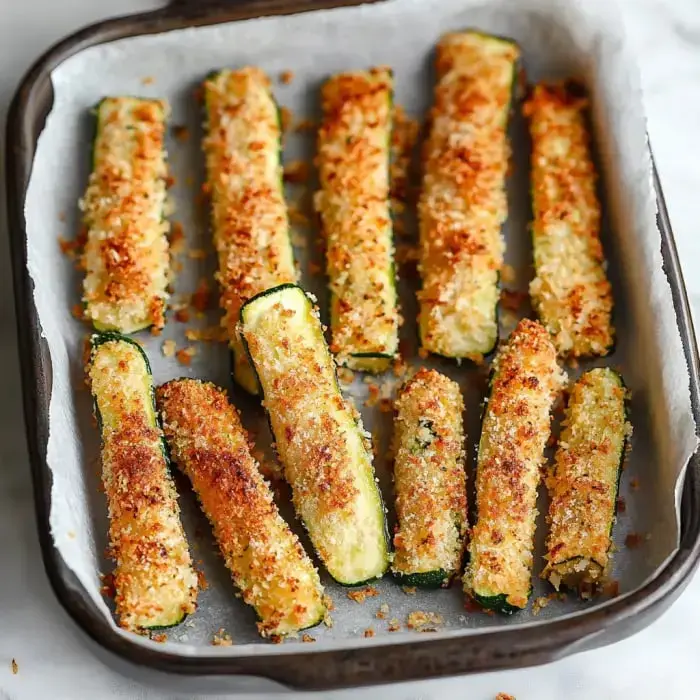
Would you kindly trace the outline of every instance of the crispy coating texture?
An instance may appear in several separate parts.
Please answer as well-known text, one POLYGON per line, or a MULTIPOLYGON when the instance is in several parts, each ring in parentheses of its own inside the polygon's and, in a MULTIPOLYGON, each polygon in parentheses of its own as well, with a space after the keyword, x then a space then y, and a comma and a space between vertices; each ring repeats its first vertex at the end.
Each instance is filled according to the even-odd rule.
POLYGON ((270 488, 263 478, 250 450, 249 438, 241 424, 238 412, 228 401, 224 392, 212 384, 189 379, 167 382, 157 390, 157 403, 163 424, 163 428, 174 462, 187 475, 212 526, 226 564, 246 603, 254 607, 260 620, 258 628, 263 636, 284 635, 318 624, 324 616, 323 592, 318 574, 297 538, 279 513, 270 488))
POLYGON ((477 463, 476 488, 477 521, 472 530, 470 545, 470 562, 465 575, 465 591, 481 597, 504 595, 508 604, 519 609, 526 606, 531 586, 532 552, 537 511, 536 500, 544 449, 550 434, 550 410, 566 378, 556 362, 556 351, 546 331, 539 323, 523 319, 495 358, 490 393, 483 421, 477 463))
POLYGON ((542 574, 558 589, 561 584, 571 587, 580 584, 596 584, 602 581, 609 563, 612 531, 620 472, 631 427, 627 421, 625 408, 626 390, 618 373, 608 368, 598 368, 585 373, 575 384, 571 392, 555 459, 555 471, 547 483, 551 498, 548 518, 550 530, 547 542, 546 566, 542 574))
POLYGON ((389 167, 392 115, 393 74, 389 68, 373 68, 367 71, 338 74, 326 82, 322 89, 323 120, 318 133, 318 161, 321 189, 315 197, 315 208, 320 212, 327 246, 327 270, 331 292, 331 324, 332 348, 340 363, 354 369, 381 371, 388 367, 398 348, 398 311, 394 276, 392 228, 389 204, 389 167), (367 353, 386 357, 361 357, 367 353))
POLYGON ((133 631, 176 624, 196 609, 197 577, 193 569, 187 542, 180 520, 176 493, 163 450, 162 435, 155 418, 150 373, 140 350, 128 341, 109 341, 94 347, 86 369, 101 429, 103 482, 108 503, 110 524, 109 533, 111 555, 116 563, 114 575, 116 611, 121 627, 133 631))
POLYGON ((168 221, 164 218, 167 169, 164 146, 165 124, 169 108, 166 102, 125 97, 104 98, 97 107, 97 135, 94 143, 93 170, 80 206, 88 233, 83 258, 86 273, 83 286, 84 315, 99 330, 113 330, 130 333, 149 326, 164 327, 169 271, 168 221))
POLYGON ((367 433, 363 430, 359 415, 340 393, 335 373, 335 366, 324 340, 321 324, 311 302, 299 287, 284 287, 257 298, 243 309, 242 331, 260 381, 279 456, 284 468, 285 476, 292 488, 295 508, 305 525, 315 548, 330 574, 341 583, 358 583, 383 574, 388 560, 383 507, 375 479, 367 433))
POLYGON ((395 554, 392 569, 402 575, 443 570, 447 581, 461 566, 467 523, 466 477, 464 467, 464 437, 462 419, 464 405, 459 385, 434 370, 420 369, 402 388, 396 402, 394 476, 398 525, 394 537, 395 554))
POLYGON ((281 133, 277 106, 271 92, 270 79, 258 67, 246 67, 239 70, 221 70, 204 82, 204 94, 207 118, 206 133, 203 143, 206 160, 208 187, 210 191, 212 229, 219 262, 217 277, 221 290, 220 301, 224 314, 223 322, 234 352, 234 376, 243 387, 254 393, 256 389, 255 381, 244 350, 236 331, 241 306, 250 298, 271 287, 296 280, 287 211, 282 184, 282 169, 280 161, 281 133))
POLYGON ((477 358, 493 349, 498 339, 497 306, 499 296, 498 281, 505 248, 501 228, 507 217, 505 182, 510 156, 507 127, 511 96, 519 50, 514 43, 473 32, 444 35, 437 47, 436 65, 438 78, 431 118, 432 124, 424 149, 424 174, 418 209, 420 228, 420 271, 422 280, 419 319, 422 346, 427 351, 450 357, 477 358))
POLYGON ((606 355, 614 343, 614 330, 611 319, 613 303, 611 286, 606 276, 604 254, 600 239, 600 206, 596 192, 596 173, 590 150, 590 136, 585 117, 588 101, 580 87, 573 83, 537 84, 523 109, 528 119, 532 142, 533 249, 536 274, 530 285, 530 293, 540 320, 550 333, 560 355, 572 357, 606 355))

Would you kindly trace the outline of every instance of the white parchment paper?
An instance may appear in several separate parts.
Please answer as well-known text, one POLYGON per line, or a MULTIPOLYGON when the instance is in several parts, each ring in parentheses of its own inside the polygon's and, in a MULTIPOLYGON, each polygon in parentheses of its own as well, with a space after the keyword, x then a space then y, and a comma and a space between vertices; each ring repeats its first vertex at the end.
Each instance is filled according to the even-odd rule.
MULTIPOLYGON (((88 110, 103 96, 128 94, 167 98, 172 106, 172 125, 186 125, 191 137, 185 142, 171 137, 168 144, 177 210, 172 218, 183 224, 189 247, 207 250, 207 258, 180 257, 184 268, 175 281, 175 297, 192 292, 201 277, 211 278, 215 265, 205 210, 197 201, 204 170, 199 146, 201 113, 193 92, 208 72, 223 66, 259 65, 274 78, 287 69, 296 75, 290 85, 275 84, 276 98, 299 119, 318 117, 318 86, 332 72, 381 64, 391 64, 396 74, 396 102, 421 119, 432 101, 432 50, 442 32, 471 27, 512 37, 520 43, 529 80, 577 75, 585 79, 593 94, 593 118, 602 172, 606 215, 603 237, 615 293, 618 340, 613 356, 597 363, 620 367, 632 392, 633 445, 620 490, 626 506, 615 528, 615 575, 623 595, 637 588, 660 568, 677 547, 680 485, 685 466, 697 443, 689 396, 689 378, 661 254, 645 121, 636 69, 625 53, 620 22, 606 1, 498 0, 483 6, 467 0, 390 0, 375 5, 253 20, 122 40, 86 50, 64 62, 51 74, 56 98, 39 143, 26 201, 28 264, 35 287, 35 301, 51 356, 53 378, 48 462, 53 474, 51 528, 57 548, 101 610, 113 619, 100 591, 99 573, 111 569, 103 554, 106 543, 106 504, 99 490, 99 448, 81 363, 82 342, 88 330, 70 314, 80 297, 80 274, 59 250, 58 237, 73 238, 80 227, 76 203, 87 182, 93 126, 88 110), (644 534, 642 547, 632 550, 623 546, 627 534, 644 534)), ((498 625, 536 624, 547 618, 578 613, 596 603, 554 602, 535 619, 529 610, 507 619, 464 612, 460 587, 409 596, 387 579, 376 585, 380 595, 361 604, 348 600, 344 590, 329 582, 328 589, 335 602, 335 626, 312 631, 322 645, 380 643, 391 617, 404 623, 407 612, 418 609, 440 612, 446 621, 439 634, 498 625), (387 620, 378 620, 374 614, 382 602, 391 606, 387 620), (372 626, 376 639, 362 639, 362 631, 372 626)), ((221 626, 233 635, 235 646, 215 649, 219 654, 281 653, 257 639, 251 611, 234 597, 230 581, 186 482, 179 480, 183 517, 195 558, 209 581, 197 613, 168 637, 180 653, 196 654, 221 626)), ((182 348, 184 326, 171 319, 160 339, 141 333, 157 383, 184 374, 209 378, 229 388, 249 425, 257 428, 259 448, 270 448, 259 403, 231 385, 226 346, 201 344, 190 368, 161 356, 161 341, 172 337, 182 348)), ((532 273, 528 223, 527 141, 521 116, 516 114, 512 130, 515 173, 509 184, 510 217, 505 230, 509 261, 518 277, 509 287, 525 292, 532 273)), ((459 381, 466 395, 470 498, 473 502, 473 465, 484 373, 475 367, 433 360, 422 362, 415 356, 415 280, 407 278, 399 285, 406 323, 401 333, 413 364, 432 364, 459 381)), ((309 271, 319 262, 314 224, 295 233, 303 285, 324 299, 324 278, 309 271)), ((392 416, 365 405, 367 385, 358 380, 348 388, 379 444, 386 445, 392 416)), ((291 133, 285 145, 285 160, 312 157, 315 133, 291 133)), ((551 591, 537 576, 541 569, 547 500, 542 493, 534 581, 536 596, 551 591)), ((376 466, 390 511, 393 501, 390 476, 381 451, 376 466)), ((309 210, 310 192, 298 188, 288 191, 290 200, 309 210)), ((279 496, 284 514, 293 518, 284 489, 279 496)), ((219 313, 211 311, 198 325, 217 323, 219 313)), ((392 642, 415 633, 393 633, 392 642)), ((408 214, 409 232, 416 225, 408 214)))

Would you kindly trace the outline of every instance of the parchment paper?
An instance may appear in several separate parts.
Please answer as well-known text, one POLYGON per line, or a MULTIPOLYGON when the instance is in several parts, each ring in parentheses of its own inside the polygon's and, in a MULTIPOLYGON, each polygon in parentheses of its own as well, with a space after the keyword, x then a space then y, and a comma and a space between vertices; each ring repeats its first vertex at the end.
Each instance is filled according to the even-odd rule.
MULTIPOLYGON (((170 136, 168 146, 175 183, 171 193, 178 208, 172 218, 183 225, 189 248, 207 250, 207 258, 178 257, 184 268, 175 281, 175 299, 194 290, 202 276, 211 279, 215 265, 205 209, 197 195, 203 179, 203 159, 199 150, 201 113, 193 91, 211 69, 257 63, 274 78, 287 69, 296 75, 289 86, 276 81, 275 94, 280 104, 291 109, 296 121, 318 117, 318 86, 332 72, 381 64, 393 65, 396 76, 396 102, 421 119, 432 100, 432 49, 443 31, 472 27, 512 37, 520 43, 529 80, 575 75, 585 78, 594 96, 593 116, 602 169, 606 217, 603 238, 614 288, 618 342, 613 356, 597 363, 619 366, 632 393, 633 448, 623 477, 621 495, 627 507, 615 526, 615 577, 625 595, 653 576, 677 547, 680 487, 684 468, 697 443, 689 396, 689 378, 661 256, 641 95, 636 70, 624 52, 620 22, 606 2, 499 1, 480 6, 467 0, 391 0, 380 4, 186 30, 122 40, 83 51, 59 66, 52 75, 56 101, 41 135, 26 202, 29 268, 35 285, 35 301, 51 355, 53 379, 48 460, 53 476, 51 526, 57 548, 98 606, 111 621, 110 608, 101 595, 99 573, 112 569, 104 555, 107 527, 105 498, 99 491, 99 446, 82 375, 81 348, 88 329, 70 314, 79 299, 81 275, 59 250, 58 237, 73 238, 80 227, 77 203, 87 181, 93 129, 89 109, 104 95, 166 96, 172 106, 172 125, 186 125, 191 136, 185 143, 170 136), (624 547, 627 534, 643 534, 640 548, 624 547)), ((531 610, 506 618, 465 611, 460 587, 408 596, 387 577, 375 586, 380 594, 359 605, 323 575, 335 604, 333 629, 322 626, 310 633, 324 646, 382 643, 391 617, 405 623, 407 613, 416 609, 439 612, 445 620, 436 635, 501 625, 536 624, 551 617, 575 614, 606 601, 590 603, 555 601, 534 618, 531 610), (382 603, 390 605, 387 620, 374 617, 382 603), (366 628, 374 629, 375 639, 362 638, 366 628)), ((238 600, 187 482, 179 478, 183 517, 196 563, 203 569, 210 586, 200 593, 200 610, 167 637, 178 653, 197 655, 221 626, 233 636, 235 646, 215 649, 216 654, 284 653, 294 642, 281 648, 265 645, 256 635, 253 612, 238 600)), ((269 436, 259 403, 231 385, 227 347, 201 343, 190 368, 160 354, 163 339, 172 338, 184 348, 183 329, 171 316, 162 337, 141 334, 158 383, 179 375, 205 377, 229 388, 248 425, 257 429, 258 447, 269 452, 269 436)), ((513 123, 514 174, 509 183, 510 218, 506 227, 507 260, 518 273, 510 288, 525 292, 531 272, 526 132, 518 114, 513 123)), ((470 500, 473 504, 473 466, 485 372, 472 366, 429 360, 461 383, 465 396, 470 500)), ((393 521, 391 479, 383 456, 391 428, 391 415, 364 405, 368 386, 359 379, 346 392, 355 399, 380 446, 376 467, 393 521)), ((310 273, 310 264, 319 263, 316 223, 294 232, 303 285, 326 303, 324 275, 310 273)), ((415 367, 415 278, 400 282, 405 324, 401 335, 415 367)), ((535 597, 552 591, 540 580, 547 501, 542 487, 534 572, 535 597)), ((285 146, 285 161, 313 157, 315 132, 290 133, 285 146)), ((289 199, 310 214, 310 189, 289 188, 289 199)), ((279 495, 283 513, 293 522, 288 493, 282 488, 279 495)), ((219 321, 215 310, 196 322, 203 327, 219 321)), ((417 633, 401 631, 390 635, 393 642, 417 633)), ((396 379, 384 385, 385 396, 391 397, 396 379)), ((407 228, 415 233, 415 221, 408 215, 407 228)))

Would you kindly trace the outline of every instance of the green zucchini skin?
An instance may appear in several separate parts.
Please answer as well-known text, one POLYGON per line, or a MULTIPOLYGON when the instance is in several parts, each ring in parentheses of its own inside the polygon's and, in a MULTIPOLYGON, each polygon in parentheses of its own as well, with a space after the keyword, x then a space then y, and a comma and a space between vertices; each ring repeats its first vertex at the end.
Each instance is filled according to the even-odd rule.
POLYGON ((398 584, 404 586, 431 589, 443 588, 448 586, 455 572, 448 572, 443 569, 439 569, 434 571, 408 574, 401 574, 396 571, 392 572, 395 580, 398 584))
POLYGON ((285 284, 260 293, 248 301, 241 309, 241 334, 253 368, 258 374, 280 460, 285 468, 285 475, 292 488, 295 509, 308 531, 315 550, 334 580, 344 586, 359 586, 382 576, 389 565, 388 532, 381 493, 375 482, 370 456, 360 435, 351 435, 359 427, 358 420, 343 401, 343 409, 337 405, 335 397, 341 398, 334 362, 326 343, 320 323, 308 298, 299 286, 285 284), (310 324, 303 315, 287 331, 284 324, 264 327, 264 323, 273 308, 264 306, 254 312, 249 310, 268 297, 279 300, 283 307, 309 316, 310 324), (330 454, 329 458, 340 470, 332 476, 319 476, 314 462, 304 462, 299 459, 301 444, 307 449, 330 454), (306 381, 306 375, 292 376, 298 357, 319 358, 310 361, 317 364, 319 375, 311 378, 307 386, 301 388, 296 382, 306 381), (294 342, 281 353, 272 368, 264 366, 264 350, 257 356, 255 347, 282 347, 290 330, 294 342), (311 404, 304 403, 311 395, 318 400, 318 408, 302 427, 290 423, 292 413, 307 410, 311 404), (264 391, 268 383, 263 375, 271 371, 278 392, 285 392, 285 406, 281 404, 277 394, 264 391), (304 489, 309 477, 328 479, 328 490, 304 489), (316 415, 328 415, 330 437, 320 430, 323 421, 317 422, 316 415), (294 443, 294 429, 304 430, 307 436, 304 443, 294 443), (344 494, 349 484, 353 484, 351 497, 332 497, 333 493, 344 494), (326 524, 330 518, 334 522, 333 531, 326 524), (332 390, 325 388, 326 381, 332 381, 332 390), (255 323, 263 323, 262 331, 255 323), (333 400, 326 405, 327 396, 333 400))

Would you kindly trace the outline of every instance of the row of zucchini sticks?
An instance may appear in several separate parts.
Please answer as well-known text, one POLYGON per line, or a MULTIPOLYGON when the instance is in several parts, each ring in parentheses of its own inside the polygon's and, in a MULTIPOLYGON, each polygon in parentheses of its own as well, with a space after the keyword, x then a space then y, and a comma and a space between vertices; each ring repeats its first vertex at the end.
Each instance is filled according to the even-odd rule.
MULTIPOLYGON (((374 475, 369 438, 353 405, 343 398, 336 379, 336 362, 356 370, 385 371, 397 353, 399 319, 394 271, 389 186, 393 77, 387 68, 335 75, 322 87, 323 122, 319 130, 318 161, 321 189, 316 198, 326 242, 331 298, 331 354, 313 301, 297 286, 281 173, 281 126, 268 79, 257 67, 214 73, 203 83, 207 132, 204 142, 221 299, 238 384, 262 396, 294 503, 320 559, 335 581, 352 586, 382 575, 390 563, 384 508, 374 475)), ((118 618, 125 628, 139 630, 174 625, 195 608, 197 585, 168 468, 168 453, 191 480, 243 599, 256 609, 263 635, 284 635, 317 623, 326 611, 318 573, 281 516, 255 462, 235 409, 217 387, 194 380, 171 381, 154 392, 148 362, 139 345, 122 334, 164 325, 169 269, 164 136, 168 105, 158 100, 107 97, 98 106, 94 167, 82 205, 86 226, 84 311, 95 327, 87 369, 102 434, 103 475, 108 499, 118 618)), ((464 589, 482 605, 506 611, 525 606, 529 594, 536 493, 553 402, 565 382, 556 356, 605 355, 613 345, 612 304, 598 232, 600 219, 583 97, 569 85, 536 85, 525 106, 532 133, 533 241, 536 274, 529 290, 541 323, 523 320, 497 355, 482 427, 476 477, 476 519, 470 540, 464 589)), ((498 288, 504 248, 501 229, 507 214, 505 183, 509 158, 507 127, 520 51, 509 41, 469 31, 445 35, 438 44, 435 104, 425 148, 423 184, 420 201, 420 335, 424 350, 449 357, 478 359, 496 347, 498 288)), ((461 569, 467 525, 461 397, 457 385, 438 373, 421 370, 402 390, 397 402, 395 475, 398 527, 394 540, 393 573, 413 585, 443 585, 461 569)), ((592 370, 574 386, 552 482, 551 529, 545 574, 554 585, 601 580, 607 564, 618 479, 627 431, 622 380, 611 370, 592 370)))

